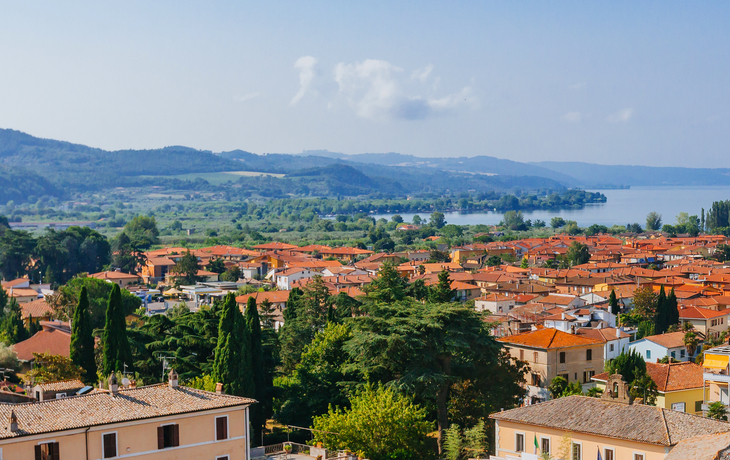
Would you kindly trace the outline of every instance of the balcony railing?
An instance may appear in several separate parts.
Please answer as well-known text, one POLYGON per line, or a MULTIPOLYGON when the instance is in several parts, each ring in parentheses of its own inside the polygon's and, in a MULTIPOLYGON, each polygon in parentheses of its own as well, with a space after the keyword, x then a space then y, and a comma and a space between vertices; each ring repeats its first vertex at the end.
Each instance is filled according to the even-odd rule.
POLYGON ((730 375, 723 374, 719 374, 708 372, 704 372, 703 375, 703 379, 706 381, 712 381, 726 383, 730 383, 730 375))

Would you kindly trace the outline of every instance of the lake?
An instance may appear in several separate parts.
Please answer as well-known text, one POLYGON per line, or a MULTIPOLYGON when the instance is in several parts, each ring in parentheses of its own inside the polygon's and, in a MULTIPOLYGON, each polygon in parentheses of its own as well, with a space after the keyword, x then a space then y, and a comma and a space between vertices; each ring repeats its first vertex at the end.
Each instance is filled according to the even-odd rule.
MULTIPOLYGON (((683 212, 699 216, 703 207, 707 213, 713 201, 717 201, 730 199, 730 187, 720 186, 673 186, 671 187, 635 187, 619 190, 590 190, 602 192, 608 198, 606 203, 588 205, 582 209, 555 210, 524 212, 526 219, 545 221, 548 225, 551 218, 556 216, 575 221, 582 227, 598 224, 609 226, 616 224, 624 225, 635 222, 644 227, 647 213, 655 211, 662 215, 662 223, 667 224, 674 224, 678 213, 683 212)), ((494 212, 479 212, 471 213, 449 212, 444 213, 447 223, 459 225, 485 224, 490 225, 498 224, 502 219, 504 213, 494 212)), ((417 214, 423 219, 428 219, 429 213, 400 213, 406 222, 411 222, 413 216, 417 214)), ((393 214, 371 214, 376 219, 383 218, 389 219, 393 214)))

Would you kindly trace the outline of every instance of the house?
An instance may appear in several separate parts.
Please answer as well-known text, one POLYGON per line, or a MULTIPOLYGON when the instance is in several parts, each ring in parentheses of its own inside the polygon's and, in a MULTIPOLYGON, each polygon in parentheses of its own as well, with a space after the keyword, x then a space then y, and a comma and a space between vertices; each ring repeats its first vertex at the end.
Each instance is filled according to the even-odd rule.
POLYGON ((30 302, 20 304, 21 312, 24 323, 28 327, 31 317, 34 322, 50 320, 53 311, 50 305, 43 299, 37 299, 30 302))
POLYGON ((175 266, 175 262, 170 257, 148 257, 142 266, 140 274, 143 280, 147 284, 153 284, 158 283, 164 280, 171 269, 171 268, 175 266))
POLYGON ((692 325, 694 329, 706 338, 714 338, 719 337, 721 333, 728 330, 730 318, 730 310, 717 311, 706 308, 691 306, 684 306, 679 308, 679 315, 680 321, 683 326, 688 323, 692 325))
POLYGON ((277 288, 280 290, 291 290, 294 282, 302 279, 315 277, 313 276, 321 274, 316 271, 300 267, 295 267, 283 270, 275 274, 277 288))
POLYGON ((726 406, 730 405, 730 371, 729 367, 730 353, 730 346, 726 345, 704 351, 704 360, 702 366, 704 371, 703 376, 703 384, 708 388, 708 392, 706 400, 707 405, 716 402, 720 402, 726 406))
POLYGON ((31 337, 25 340, 12 345, 12 349, 16 352, 18 359, 21 363, 23 373, 29 370, 34 359, 33 353, 46 353, 68 357, 70 356, 71 331, 70 323, 57 321, 40 321, 42 329, 31 337))
POLYGON ((632 336, 622 330, 614 327, 606 327, 604 328, 580 328, 576 330, 576 334, 585 337, 598 340, 604 343, 604 359, 607 360, 615 358, 624 351, 628 351, 628 347, 632 336))
POLYGON ((134 388, 120 389, 113 379, 108 390, 99 390, 83 395, 23 404, 0 404, 0 418, 6 421, 0 428, 0 454, 5 459, 17 460, 44 459, 54 460, 67 459, 133 458, 141 460, 190 460, 194 459, 245 460, 250 458, 249 406, 257 402, 251 399, 199 390, 178 385, 177 374, 171 371, 167 383, 134 388))
POLYGON ((542 298, 533 301, 533 302, 542 304, 549 307, 558 307, 566 309, 576 309, 585 306, 585 300, 578 296, 563 294, 549 294, 542 298))
POLYGON ((481 295, 481 290, 478 286, 464 282, 458 281, 451 281, 450 288, 455 291, 455 297, 457 301, 465 302, 476 298, 481 295))
POLYGON ((125 288, 130 285, 140 283, 141 277, 135 274, 129 274, 119 271, 106 271, 102 272, 88 275, 89 277, 100 279, 114 284, 118 284, 121 288, 125 288))
POLYGON ((33 387, 30 394, 38 401, 45 401, 65 397, 74 396, 80 390, 86 386, 84 383, 77 379, 67 380, 38 384, 33 387))
MULTIPOLYGON (((570 396, 492 414, 490 418, 495 421, 495 460, 514 459, 537 459, 537 454, 559 455, 559 451, 568 453, 571 459, 585 460, 599 458, 606 460, 665 460, 674 447, 697 436, 730 432, 730 423, 642 404, 630 404, 626 398, 612 398, 604 393, 605 399, 580 396, 570 396)), ((628 384, 619 390, 622 394, 628 391, 628 384)), ((673 457, 689 460, 694 457, 673 457)))
POLYGON ((507 296, 492 293, 480 297, 475 300, 475 307, 476 311, 489 311, 494 314, 502 313, 506 313, 515 307, 515 299, 507 296))
POLYGON ((260 306, 262 302, 268 300, 274 309, 274 326, 277 331, 284 323, 283 314, 289 297, 290 291, 284 291, 278 290, 274 291, 256 292, 236 297, 236 302, 239 306, 242 312, 244 312, 249 298, 254 298, 258 306, 260 306))
POLYGON ((665 357, 670 357, 678 361, 687 361, 694 356, 689 356, 684 345, 684 338, 685 332, 678 332, 667 333, 658 335, 648 336, 631 343, 628 348, 637 352, 643 357, 646 362, 656 362, 665 357))
POLYGON ((603 345, 601 341, 548 328, 544 328, 537 331, 496 339, 505 346, 511 356, 527 362, 529 367, 529 374, 527 378, 526 401, 530 404, 548 400, 551 396, 548 387, 555 377, 561 376, 569 382, 578 382, 587 388, 594 385, 591 379, 596 373, 603 371, 604 366, 603 345))
MULTIPOLYGON (((656 407, 695 414, 702 415, 702 406, 706 398, 702 366, 689 362, 667 364, 653 363, 646 363, 647 374, 653 379, 657 386, 658 393, 656 403, 656 407)), ((592 377, 597 384, 597 388, 605 391, 606 383, 610 376, 606 372, 592 377)))

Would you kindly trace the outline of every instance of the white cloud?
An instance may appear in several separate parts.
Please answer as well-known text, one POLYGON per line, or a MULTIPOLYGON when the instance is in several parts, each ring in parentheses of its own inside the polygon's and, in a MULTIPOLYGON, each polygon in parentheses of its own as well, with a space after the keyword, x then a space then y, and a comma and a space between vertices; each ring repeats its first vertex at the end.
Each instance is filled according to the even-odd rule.
POLYGON ((411 75, 412 80, 418 80, 424 83, 433 70, 433 65, 429 64, 429 65, 422 69, 418 69, 414 71, 411 75))
POLYGON ((316 74, 315 67, 318 61, 317 59, 311 56, 304 56, 299 58, 294 65, 295 68, 299 69, 300 88, 296 95, 291 99, 291 105, 295 105, 307 93, 316 74))
POLYGON ((246 102, 246 101, 254 99, 260 96, 260 92, 255 92, 251 93, 241 96, 237 96, 233 99, 239 102, 246 102))
POLYGON ((634 112, 633 108, 626 108, 609 115, 606 120, 611 123, 625 123, 629 121, 633 116, 634 112))
MULTIPOLYGON (((409 82, 404 76, 404 70, 386 61, 371 59, 350 64, 340 63, 335 66, 334 78, 339 88, 339 93, 360 117, 370 119, 397 119, 416 120, 447 112, 461 105, 477 103, 471 93, 471 88, 467 87, 456 93, 438 98, 430 95, 408 94, 403 87, 409 82)), ((419 81, 421 84, 419 89, 423 90, 425 81, 434 69, 430 65, 424 69, 417 70, 411 74, 411 81, 419 81)))
POLYGON ((562 119, 561 120, 572 123, 578 123, 582 121, 583 117, 583 116, 580 112, 576 111, 572 111, 567 113, 560 117, 562 119))

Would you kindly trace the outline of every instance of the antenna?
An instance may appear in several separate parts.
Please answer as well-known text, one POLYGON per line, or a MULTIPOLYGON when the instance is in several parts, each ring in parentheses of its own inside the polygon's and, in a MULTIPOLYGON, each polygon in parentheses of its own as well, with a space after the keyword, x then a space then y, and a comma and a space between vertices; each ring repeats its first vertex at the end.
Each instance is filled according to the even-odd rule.
POLYGON ((168 360, 174 360, 175 358, 176 357, 166 356, 159 356, 158 358, 162 363, 162 377, 161 382, 165 380, 166 371, 172 369, 169 365, 168 360))

